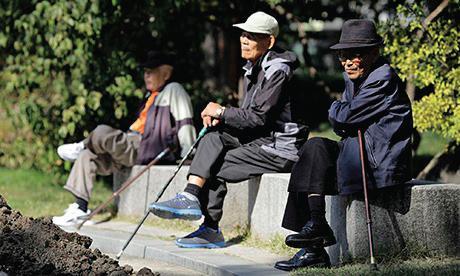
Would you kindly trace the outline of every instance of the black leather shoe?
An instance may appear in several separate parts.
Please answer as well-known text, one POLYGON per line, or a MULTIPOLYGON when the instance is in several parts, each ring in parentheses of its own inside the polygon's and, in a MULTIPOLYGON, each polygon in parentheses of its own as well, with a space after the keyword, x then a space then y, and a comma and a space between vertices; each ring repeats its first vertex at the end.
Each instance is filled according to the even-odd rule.
POLYGON ((280 261, 276 263, 274 267, 281 270, 285 271, 289 271, 300 268, 315 267, 330 268, 331 265, 329 256, 323 247, 321 248, 312 250, 312 248, 303 248, 295 254, 290 260, 286 261, 280 261))
POLYGON ((336 243, 336 239, 332 230, 329 225, 325 222, 321 223, 310 221, 309 220, 299 233, 295 234, 288 235, 285 241, 286 245, 296 248, 301 248, 313 246, 318 246, 325 247, 330 246, 336 243))

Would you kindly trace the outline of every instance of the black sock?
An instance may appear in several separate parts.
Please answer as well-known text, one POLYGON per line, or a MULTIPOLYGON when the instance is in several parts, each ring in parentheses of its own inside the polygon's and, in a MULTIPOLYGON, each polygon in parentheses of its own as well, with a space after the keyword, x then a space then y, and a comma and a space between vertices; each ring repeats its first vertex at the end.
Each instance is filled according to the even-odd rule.
POLYGON ((84 212, 87 212, 88 208, 88 201, 85 200, 79 197, 76 197, 76 203, 78 206, 78 208, 84 212))
POLYGON ((212 229, 217 231, 218 229, 218 222, 208 219, 205 216, 205 219, 203 223, 206 227, 212 228, 212 229))
POLYGON ((197 197, 198 199, 198 196, 201 190, 201 187, 198 186, 194 184, 190 183, 188 183, 184 191, 189 193, 197 197))
POLYGON ((308 198, 308 202, 312 221, 320 223, 322 222, 326 222, 325 215, 325 199, 324 195, 319 195, 317 196, 309 196, 308 198))

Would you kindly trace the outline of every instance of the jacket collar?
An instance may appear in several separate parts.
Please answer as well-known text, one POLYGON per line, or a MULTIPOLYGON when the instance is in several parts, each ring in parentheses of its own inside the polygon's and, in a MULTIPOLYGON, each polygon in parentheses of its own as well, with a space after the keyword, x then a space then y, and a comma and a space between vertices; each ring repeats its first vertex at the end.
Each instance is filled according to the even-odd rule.
POLYGON ((245 70, 245 72, 244 76, 250 79, 256 78, 262 67, 263 62, 266 58, 267 57, 270 50, 268 50, 254 63, 252 63, 252 62, 248 60, 246 64, 243 66, 243 70, 245 70))

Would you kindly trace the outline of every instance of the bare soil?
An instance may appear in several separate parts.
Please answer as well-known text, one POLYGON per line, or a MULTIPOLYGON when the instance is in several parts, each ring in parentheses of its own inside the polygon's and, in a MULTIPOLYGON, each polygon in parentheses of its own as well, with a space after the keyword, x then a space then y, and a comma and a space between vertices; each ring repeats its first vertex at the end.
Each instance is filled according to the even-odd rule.
POLYGON ((130 265, 120 266, 117 261, 103 254, 97 249, 89 249, 92 242, 91 238, 74 233, 67 233, 52 223, 51 218, 40 218, 36 219, 22 216, 20 212, 11 209, 4 198, 0 194, 0 274, 5 273, 10 276, 19 275, 109 275, 114 276, 133 275, 152 276, 160 273, 153 273, 149 268, 143 268, 136 273, 130 265))

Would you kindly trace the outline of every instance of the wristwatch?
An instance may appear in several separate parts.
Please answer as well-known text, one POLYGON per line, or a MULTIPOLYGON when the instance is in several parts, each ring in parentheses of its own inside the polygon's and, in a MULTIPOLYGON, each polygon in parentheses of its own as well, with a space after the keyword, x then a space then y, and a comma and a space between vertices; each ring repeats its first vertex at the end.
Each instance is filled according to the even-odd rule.
POLYGON ((221 118, 223 116, 225 109, 225 107, 221 107, 223 106, 219 107, 220 108, 216 109, 216 118, 221 118))

